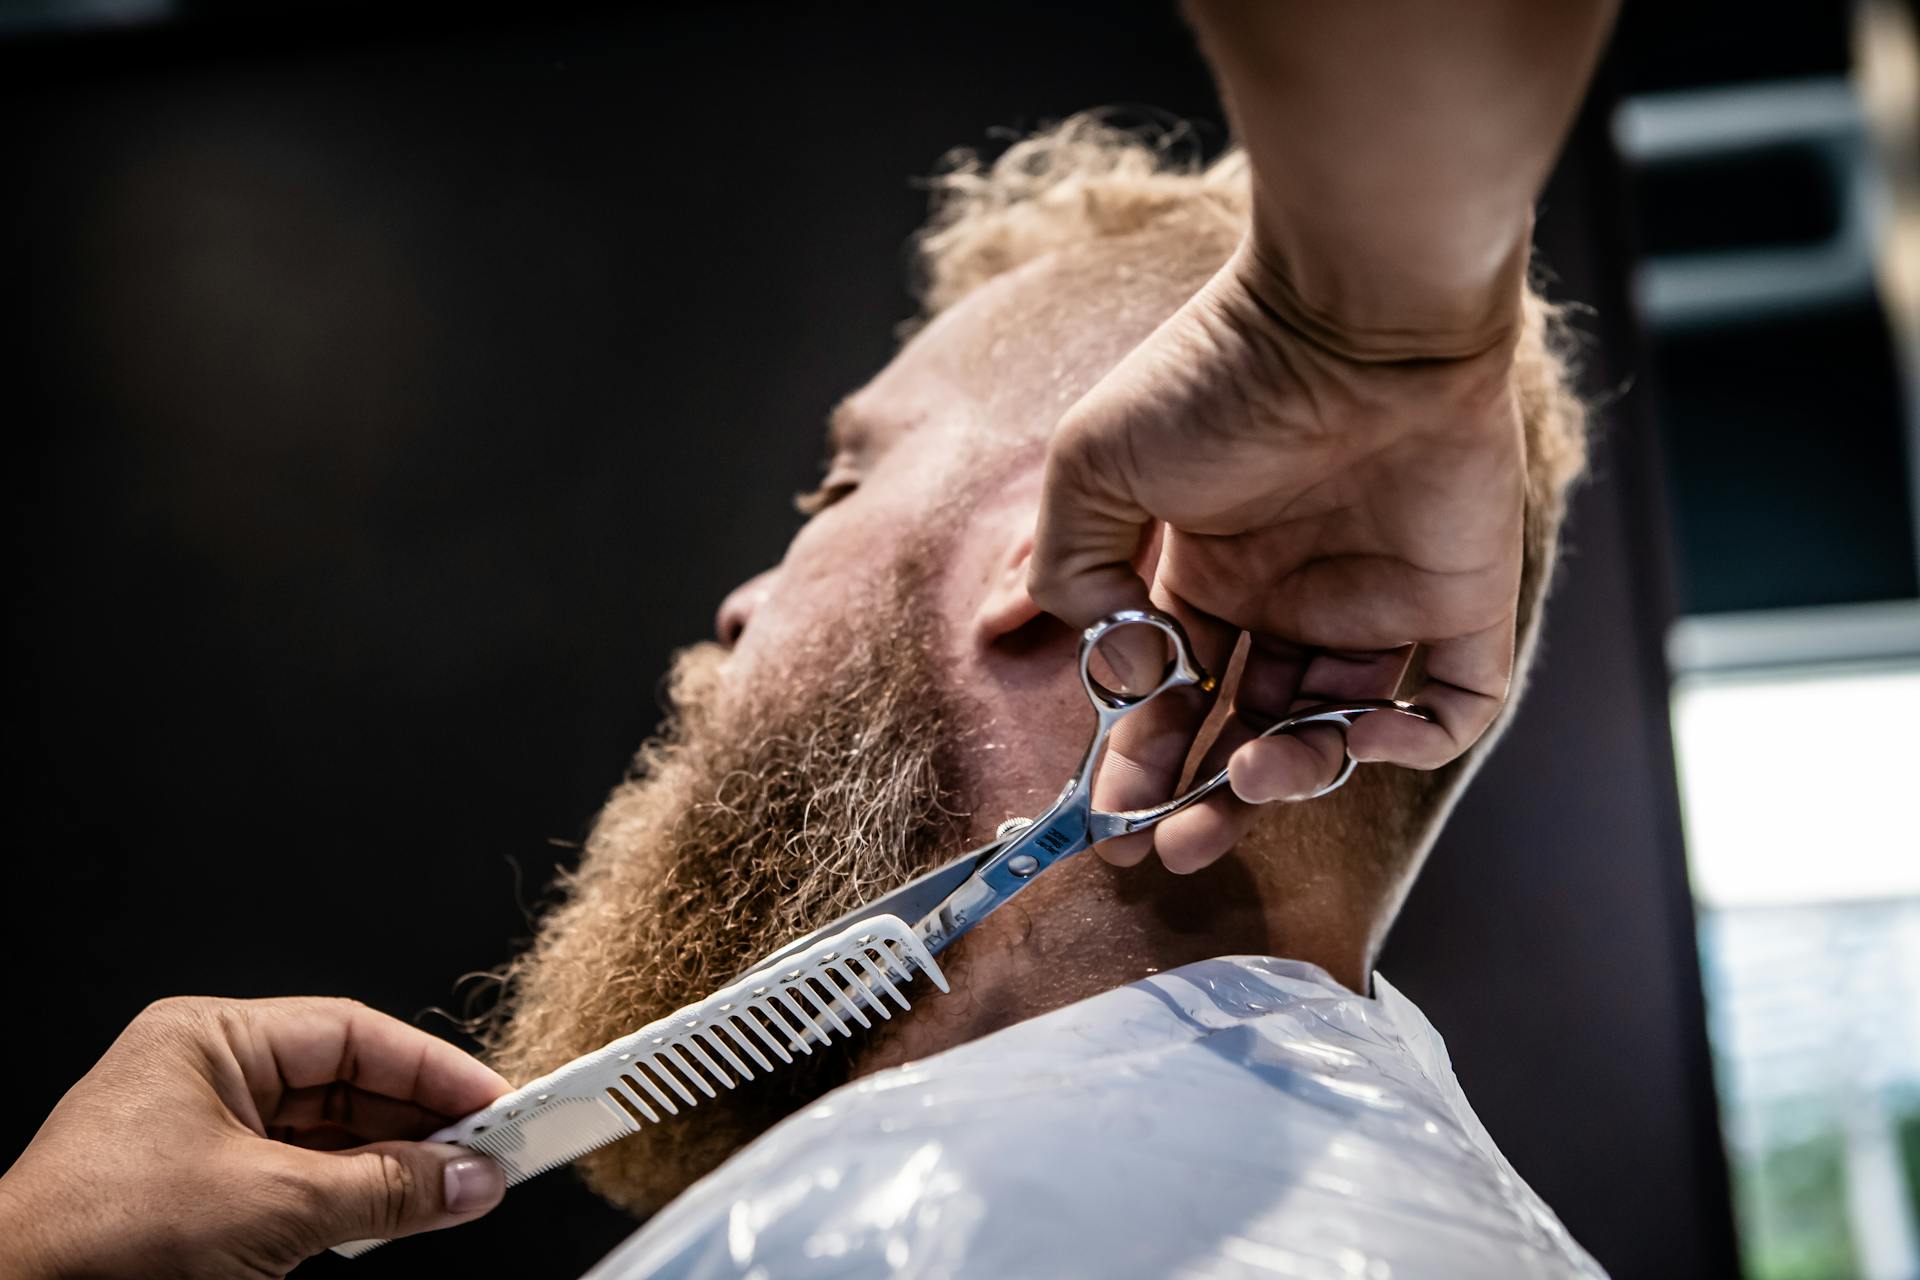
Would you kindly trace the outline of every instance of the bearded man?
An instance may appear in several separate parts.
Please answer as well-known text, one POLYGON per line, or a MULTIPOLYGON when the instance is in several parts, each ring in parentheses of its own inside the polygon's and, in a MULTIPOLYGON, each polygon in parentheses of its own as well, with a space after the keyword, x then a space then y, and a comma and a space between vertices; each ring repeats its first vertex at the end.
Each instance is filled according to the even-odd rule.
MULTIPOLYGON (((1053 802, 1091 727, 1074 662, 1080 628, 1115 609, 1153 605, 1180 619, 1220 691, 1158 701, 1126 719, 1098 776, 1095 802, 1119 810, 1167 799, 1185 776, 1228 769, 1230 791, 1053 870, 942 956, 954 992, 584 1160, 591 1185, 649 1221, 601 1274, 1599 1274, 1499 1154, 1454 1082, 1435 1031, 1372 968, 1383 938, 1443 820, 1493 741, 1527 664, 1584 435, 1550 308, 1526 287, 1532 208, 1612 16, 1607 3, 1330 6, 1195 0, 1188 6, 1244 147, 1202 169, 1096 118, 1080 118, 945 175, 918 251, 925 316, 895 360, 833 414, 826 476, 782 562, 729 596, 713 643, 683 653, 671 678, 672 719, 613 796, 531 949, 511 967, 489 1054, 505 1076, 526 1080, 705 995, 783 945, 1053 802), (1261 731, 1306 701, 1412 697, 1432 712, 1265 739, 1261 731), (1341 791, 1320 793, 1348 754, 1366 764, 1341 791)), ((428 1036, 341 1002, 180 1002, 145 1013, 60 1106, 0 1186, 0 1224, 30 1274, 276 1274, 326 1244, 454 1225, 499 1202, 500 1169, 466 1150, 406 1141, 501 1094, 507 1081, 428 1036)))

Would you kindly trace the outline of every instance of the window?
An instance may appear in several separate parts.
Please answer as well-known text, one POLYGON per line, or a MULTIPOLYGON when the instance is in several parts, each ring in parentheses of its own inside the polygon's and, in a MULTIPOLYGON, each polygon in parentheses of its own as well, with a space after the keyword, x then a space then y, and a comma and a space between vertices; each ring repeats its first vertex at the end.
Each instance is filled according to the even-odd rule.
POLYGON ((1756 1280, 1920 1275, 1920 604, 1800 611, 1786 619, 1757 615, 1682 624, 1673 705, 1674 735, 1713 1051, 1745 1269, 1756 1280), (1834 660, 1835 651, 1900 648, 1911 652, 1834 660), (1794 649, 1827 656, 1797 663, 1779 660, 1794 649))

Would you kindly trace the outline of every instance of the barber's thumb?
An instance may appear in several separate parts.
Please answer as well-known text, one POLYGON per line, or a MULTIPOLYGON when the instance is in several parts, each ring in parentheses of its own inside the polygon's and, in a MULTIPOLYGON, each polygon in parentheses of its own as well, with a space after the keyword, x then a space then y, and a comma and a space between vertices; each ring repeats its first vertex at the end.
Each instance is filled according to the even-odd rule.
POLYGON ((460 1224, 482 1216, 501 1201, 506 1187, 502 1167, 486 1156, 456 1145, 436 1143, 385 1142, 341 1152, 314 1152, 308 1171, 324 1221, 318 1224, 327 1247, 352 1240, 403 1236, 460 1224))

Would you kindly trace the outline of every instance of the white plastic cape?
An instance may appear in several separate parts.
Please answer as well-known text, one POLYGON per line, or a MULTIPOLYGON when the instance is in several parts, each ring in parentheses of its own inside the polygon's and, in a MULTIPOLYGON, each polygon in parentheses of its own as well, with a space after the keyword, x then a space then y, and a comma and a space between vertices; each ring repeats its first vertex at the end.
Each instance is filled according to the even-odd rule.
POLYGON ((1314 965, 1242 956, 1193 964, 1103 994, 930 1058, 854 1082, 785 1121, 681 1196, 593 1270, 588 1280, 658 1277, 1062 1277, 1167 1276, 1392 1278, 1605 1275, 1501 1156, 1455 1082, 1441 1039, 1411 1002, 1378 977, 1374 1000, 1351 993, 1314 965))

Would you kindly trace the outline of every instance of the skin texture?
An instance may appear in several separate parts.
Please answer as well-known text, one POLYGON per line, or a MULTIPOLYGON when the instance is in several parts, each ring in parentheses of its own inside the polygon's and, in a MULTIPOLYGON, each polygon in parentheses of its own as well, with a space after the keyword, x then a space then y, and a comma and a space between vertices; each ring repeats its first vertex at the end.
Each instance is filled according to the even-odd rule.
POLYGON ((92 1070, 67 1093, 0 1184, 0 1271, 15 1276, 279 1277, 316 1252, 349 1240, 412 1234, 471 1221, 498 1204, 505 1187, 498 1165, 458 1147, 413 1141, 506 1092, 504 1079, 437 1037, 349 1001, 316 998, 246 1001, 176 998, 152 1005, 131 1023, 92 1070))

